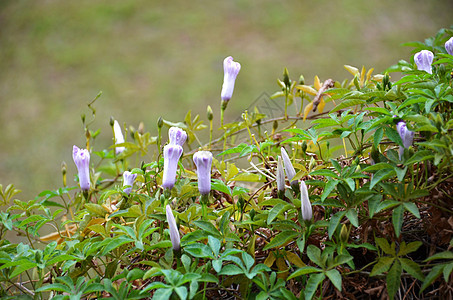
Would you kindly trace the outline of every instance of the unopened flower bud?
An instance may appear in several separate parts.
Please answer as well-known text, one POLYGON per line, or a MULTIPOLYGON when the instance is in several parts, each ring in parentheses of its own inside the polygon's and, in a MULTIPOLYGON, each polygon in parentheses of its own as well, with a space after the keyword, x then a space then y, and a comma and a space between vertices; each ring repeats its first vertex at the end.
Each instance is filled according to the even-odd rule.
POLYGON ((159 117, 157 123, 158 128, 162 128, 164 123, 163 120, 163 118, 161 117, 159 117))
POLYGON ((305 84, 305 80, 303 75, 300 75, 299 79, 299 83, 300 85, 304 85, 305 84))
POLYGON ((207 110, 207 117, 209 121, 212 121, 213 119, 213 112, 211 106, 208 105, 207 110))
POLYGON ((178 162, 183 152, 183 148, 179 145, 168 144, 164 148, 163 152, 164 160, 164 169, 163 173, 162 186, 166 189, 172 189, 175 183, 176 179, 176 174, 177 170, 178 162))
POLYGON ((417 66, 417 70, 422 70, 427 72, 432 75, 432 68, 431 66, 434 58, 434 54, 431 51, 427 50, 422 50, 414 55, 414 60, 417 66))
POLYGON ((279 125, 277 120, 276 119, 273 123, 273 129, 274 133, 278 128, 278 124, 279 125))
POLYGON ((448 54, 453 55, 453 37, 451 37, 445 44, 445 48, 448 54))
POLYGON ((293 184, 292 180, 296 174, 295 170, 287 153, 284 147, 281 147, 281 155, 283 160, 284 166, 288 180, 291 184, 291 185, 293 184))
POLYGON ((211 173, 212 157, 212 153, 208 151, 197 151, 193 156, 193 160, 197 168, 198 184, 198 188, 201 195, 206 195, 210 193, 211 187, 211 173))
POLYGON ((306 185, 304 181, 301 181, 300 183, 301 203, 301 207, 302 219, 306 221, 308 221, 312 219, 312 207, 311 203, 309 199, 308 190, 306 185))
POLYGON ((277 165, 276 178, 277 186, 277 190, 281 192, 284 192, 285 190, 285 177, 283 165, 282 161, 281 156, 278 156, 277 165))
POLYGON ((234 89, 235 81, 238 74, 241 68, 241 67, 240 63, 236 62, 233 61, 233 57, 229 56, 229 57, 225 58, 223 63, 224 67, 224 79, 222 87, 221 96, 222 101, 228 101, 231 99, 234 89))
POLYGON ((74 163, 75 163, 78 170, 79 179, 79 183, 82 190, 87 191, 90 189, 90 180, 89 169, 90 155, 87 149, 80 149, 76 146, 74 144, 73 149, 73 157, 74 163))
MULTIPOLYGON (((114 123, 113 128, 114 134, 115 144, 122 144, 125 142, 124 139, 121 129, 121 128, 117 120, 114 120, 114 123)), ((115 151, 117 155, 121 153, 125 150, 125 147, 123 146, 119 147, 117 147, 116 146, 115 151)))
POLYGON ((285 85, 286 88, 289 88, 291 84, 290 81, 289 77, 289 73, 287 69, 288 68, 285 68, 283 74, 283 81, 285 85))
POLYGON ((115 120, 113 116, 111 116, 109 122, 110 126, 113 127, 114 126, 114 122, 115 120))
POLYGON ((174 251, 179 251, 180 249, 180 236, 176 221, 172 212, 170 205, 166 205, 166 214, 168 225, 169 225, 170 239, 172 243, 172 247, 174 251))
POLYGON ((137 174, 132 174, 132 173, 128 171, 124 171, 126 172, 123 172, 123 187, 125 186, 129 186, 126 188, 124 188, 124 192, 129 195, 132 189, 132 187, 137 176, 137 174))
POLYGON ((145 131, 145 126, 143 122, 140 122, 138 128, 138 132, 143 135, 145 131))
POLYGON ((404 121, 400 121, 397 125, 397 130, 403 142, 403 147, 400 147, 399 152, 400 161, 404 152, 404 149, 407 149, 412 145, 414 136, 414 132, 411 131, 407 129, 406 123, 404 121))

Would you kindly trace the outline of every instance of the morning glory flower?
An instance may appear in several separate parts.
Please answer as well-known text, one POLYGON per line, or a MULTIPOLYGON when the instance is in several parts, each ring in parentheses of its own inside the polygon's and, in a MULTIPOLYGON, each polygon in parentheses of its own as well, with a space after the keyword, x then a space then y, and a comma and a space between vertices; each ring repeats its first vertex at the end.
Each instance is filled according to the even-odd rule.
POLYGON ((414 137, 414 132, 411 131, 407 129, 406 123, 404 121, 400 121, 397 125, 397 131, 399 134, 403 142, 403 147, 400 147, 399 152, 400 161, 404 152, 404 149, 407 149, 412 145, 414 137))
POLYGON ((312 206, 310 201, 309 198, 307 187, 304 181, 301 181, 300 183, 301 203, 301 207, 302 219, 306 221, 308 221, 312 219, 312 206))
MULTIPOLYGON (((114 134, 115 144, 121 144, 125 142, 121 129, 121 128, 117 120, 115 120, 114 123, 113 128, 114 134)), ((119 147, 117 147, 116 146, 115 151, 117 155, 121 153, 125 150, 125 147, 123 146, 119 147)))
POLYGON ((175 251, 179 251, 180 249, 180 236, 175 219, 171 209, 170 205, 166 205, 166 214, 168 225, 169 225, 170 237, 172 244, 173 250, 175 251))
POLYGON ((277 165, 277 169, 276 174, 277 190, 280 192, 284 192, 285 190, 285 175, 282 161, 281 156, 278 156, 277 165))
POLYGON ((90 180, 89 169, 90 155, 88 150, 86 149, 80 149, 76 146, 74 144, 73 149, 73 159, 76 166, 78 170, 79 182, 80 186, 82 190, 87 191, 90 189, 90 180))
POLYGON ((236 62, 233 61, 233 57, 230 56, 225 58, 223 63, 224 67, 224 79, 222 87, 221 96, 222 101, 228 101, 231 99, 234 89, 235 81, 241 67, 240 63, 236 62))
POLYGON ((183 148, 179 145, 168 144, 164 148, 163 152, 164 160, 164 169, 162 182, 162 186, 166 189, 172 189, 175 183, 178 162, 183 152, 183 148))
POLYGON ((291 185, 292 185, 298 182, 296 181, 292 181, 292 180, 296 174, 296 172, 286 151, 284 147, 281 147, 281 155, 283 160, 284 166, 286 173, 287 178, 291 185))
POLYGON ((445 44, 445 48, 448 54, 453 55, 453 37, 451 37, 445 44))
POLYGON ((129 171, 124 171, 123 174, 123 187, 126 186, 130 186, 124 189, 124 191, 125 193, 129 195, 132 189, 132 187, 137 176, 137 174, 133 174, 129 171))
POLYGON ((183 129, 176 127, 171 127, 169 130, 169 144, 183 146, 187 138, 187 134, 186 133, 183 129))
POLYGON ((212 156, 211 152, 207 151, 197 151, 193 156, 193 160, 197 168, 198 184, 198 188, 201 195, 206 195, 210 193, 211 187, 211 172, 212 156))
POLYGON ((414 60, 417 66, 418 71, 419 70, 423 70, 429 73, 430 74, 432 74, 432 69, 431 65, 433 61, 434 55, 431 51, 427 50, 422 50, 414 55, 414 60))

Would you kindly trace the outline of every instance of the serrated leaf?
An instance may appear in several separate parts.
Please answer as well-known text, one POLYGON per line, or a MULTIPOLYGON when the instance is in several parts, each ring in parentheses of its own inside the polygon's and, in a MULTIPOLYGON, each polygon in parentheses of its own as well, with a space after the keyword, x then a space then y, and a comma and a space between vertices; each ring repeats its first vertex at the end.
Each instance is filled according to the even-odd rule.
POLYGON ((379 258, 378 262, 374 265, 370 274, 371 278, 373 276, 379 275, 387 271, 391 266, 395 259, 393 258, 395 257, 385 256, 384 256, 379 258))
POLYGON ((390 269, 386 277, 387 289, 389 296, 390 299, 393 299, 400 286, 402 269, 400 263, 397 259, 390 269))
POLYGON ((331 113, 336 112, 345 108, 358 105, 366 104, 366 100, 359 99, 355 98, 356 99, 350 99, 342 101, 342 102, 329 112, 331 113))
POLYGON ((404 210, 404 206, 402 205, 400 205, 393 209, 392 216, 392 221, 395 231, 396 236, 399 237, 401 231, 403 220, 404 210))
POLYGON ((268 216, 267 220, 267 224, 271 224, 274 219, 278 217, 281 213, 285 212, 292 207, 288 204, 283 204, 279 203, 270 210, 268 216))
POLYGON ((334 269, 330 269, 332 270, 329 270, 325 273, 330 280, 337 289, 341 292, 342 290, 342 279, 341 275, 338 270, 334 269))
POLYGON ((309 278, 306 285, 304 295, 305 293, 305 299, 312 299, 318 287, 323 281, 325 278, 326 277, 324 273, 317 273, 316 274, 312 274, 309 278))
POLYGON ((425 262, 438 259, 453 259, 453 252, 451 251, 445 251, 443 252, 437 253, 424 260, 424 262, 425 262))
POLYGON ((346 213, 346 211, 340 211, 338 212, 332 216, 329 222, 328 231, 329 239, 331 239, 333 234, 338 226, 341 220, 344 216, 346 213))
POLYGON ((316 176, 333 177, 331 178, 339 179, 340 177, 334 172, 328 169, 319 169, 321 170, 316 170, 310 173, 311 176, 316 176))
POLYGON ((401 265, 404 270, 415 278, 421 281, 425 280, 424 279, 424 275, 422 273, 419 265, 413 261, 409 259, 405 258, 399 258, 401 265))
POLYGON ((381 181, 390 177, 394 176, 395 171, 392 169, 383 169, 378 171, 374 174, 373 175, 371 180, 369 189, 372 190, 375 185, 381 181))
POLYGON ((295 238, 296 236, 300 235, 300 233, 290 230, 286 230, 288 231, 283 231, 273 238, 263 249, 264 250, 266 250, 274 248, 279 247, 286 243, 290 240, 295 238))
POLYGON ((426 277, 425 280, 424 280, 420 290, 420 294, 422 292, 436 280, 442 273, 445 265, 435 265, 426 277))
POLYGON ((416 217, 420 219, 420 215, 419 210, 415 203, 409 202, 404 202, 403 204, 406 210, 408 211, 416 217))
POLYGON ((310 266, 307 266, 300 268, 291 274, 287 279, 288 280, 303 275, 313 273, 317 273, 322 272, 322 270, 318 268, 310 266))

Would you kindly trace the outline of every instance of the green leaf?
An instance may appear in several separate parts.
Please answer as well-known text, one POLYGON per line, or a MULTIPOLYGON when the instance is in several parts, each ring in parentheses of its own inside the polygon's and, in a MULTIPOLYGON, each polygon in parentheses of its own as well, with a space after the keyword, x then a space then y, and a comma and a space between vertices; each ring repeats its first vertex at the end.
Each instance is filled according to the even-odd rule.
POLYGON ((421 293, 422 292, 436 280, 442 273, 445 266, 446 265, 435 265, 430 272, 426 277, 421 287, 420 292, 421 293))
POLYGON ((237 266, 233 264, 228 264, 227 266, 226 264, 218 274, 221 275, 226 275, 230 276, 234 275, 243 274, 244 272, 242 269, 237 266))
POLYGON ((331 180, 327 181, 326 185, 325 185, 323 193, 321 197, 321 201, 324 202, 324 201, 330 194, 335 188, 336 186, 339 182, 338 180, 331 180))
POLYGON ((287 204, 286 205, 284 204, 279 203, 270 210, 268 216, 267 220, 267 224, 271 224, 274 219, 278 217, 277 216, 284 212, 285 212, 292 207, 291 205, 287 204))
POLYGON ((395 171, 392 169, 383 169, 378 171, 374 174, 373 175, 371 180, 369 190, 373 189, 374 186, 381 181, 390 177, 394 175, 395 171))
POLYGON ((386 278, 387 285, 387 289, 389 296, 390 299, 393 299, 400 286, 402 268, 400 263, 397 259, 389 271, 386 278))
POLYGON ((286 243, 290 240, 300 235, 300 233, 290 230, 286 230, 288 231, 283 231, 273 238, 263 249, 264 250, 266 250, 278 247, 286 243))
POLYGON ((392 216, 392 221, 395 231, 396 236, 399 237, 401 231, 403 220, 404 210, 404 206, 402 205, 400 205, 393 209, 392 216))
POLYGON ((379 258, 377 263, 374 265, 370 274, 370 276, 376 276, 381 274, 387 271, 390 267, 396 258, 388 256, 384 256, 379 258))
POLYGON ((357 105, 366 104, 366 100, 356 99, 349 99, 343 101, 333 109, 329 112, 332 113, 341 110, 345 108, 357 105))
POLYGON ((448 282, 449 280, 450 275, 453 269, 453 261, 452 263, 446 264, 443 271, 444 278, 445 282, 448 282))
POLYGON ((71 288, 63 284, 59 283, 52 283, 54 284, 49 284, 41 287, 36 290, 36 292, 55 291, 59 292, 72 293, 71 288))
POLYGON ((313 273, 317 273, 322 272, 322 270, 318 268, 310 266, 304 266, 306 267, 299 268, 288 277, 287 280, 303 275, 313 273))
POLYGON ((433 151, 429 150, 422 150, 424 151, 419 151, 417 152, 404 163, 405 166, 411 165, 417 163, 427 160, 430 160, 434 158, 434 154, 433 151))
POLYGON ((194 224, 198 227, 210 234, 216 237, 220 238, 221 236, 220 232, 217 229, 211 222, 205 221, 194 221, 194 224))
POLYGON ((265 182, 266 180, 267 179, 263 176, 259 174, 249 173, 245 172, 247 173, 241 173, 235 176, 231 179, 231 181, 235 181, 252 182, 265 182))
POLYGON ((406 210, 410 212, 412 214, 419 219, 420 219, 420 215, 419 210, 415 203, 409 202, 404 202, 403 204, 406 210))
POLYGON ((400 146, 404 146, 403 145, 401 138, 398 133, 395 129, 390 127, 386 127, 385 130, 385 132, 388 138, 392 141, 400 146))
POLYGON ((332 270, 329 270, 325 273, 330 280, 337 289, 341 292, 342 290, 342 279, 341 275, 338 270, 334 269, 330 269, 332 270))
POLYGON ((359 226, 358 215, 357 211, 354 209, 348 209, 346 212, 346 216, 350 221, 353 226, 357 227, 359 226))
POLYGON ((102 253, 102 255, 104 255, 121 246, 128 243, 132 243, 134 240, 126 236, 122 235, 123 236, 116 237, 111 240, 104 249, 102 253))
POLYGON ((453 252, 451 251, 445 251, 443 252, 437 253, 431 256, 423 261, 425 262, 438 259, 453 259, 453 252))
POLYGON ((214 259, 212 252, 212 251, 207 245, 199 243, 194 243, 196 244, 190 244, 184 247, 184 251, 195 257, 202 258, 207 258, 214 259))
POLYGON ((331 218, 329 222, 328 231, 329 239, 331 239, 333 234, 337 228, 341 220, 344 216, 346 213, 346 211, 340 211, 331 217, 331 218))
POLYGON ((321 170, 317 170, 310 173, 311 176, 319 176, 330 177, 338 179, 340 178, 336 173, 328 169, 319 169, 321 170))
POLYGON ((320 283, 321 284, 325 278, 326 277, 324 273, 311 274, 307 282, 305 289, 305 299, 307 300, 312 299, 320 283))
POLYGON ((402 169, 395 166, 394 169, 396 173, 397 177, 400 182, 403 182, 404 178, 408 168, 406 167, 402 169))
POLYGON ((213 179, 211 183, 211 189, 219 191, 231 196, 231 191, 229 187, 222 181, 217 179, 213 179))
POLYGON ((403 256, 409 254, 407 253, 415 252, 422 244, 423 243, 419 241, 415 241, 408 244, 407 245, 404 241, 400 244, 400 248, 398 252, 398 256, 403 256))
POLYGON ((422 281, 424 280, 424 276, 422 273, 419 265, 413 261, 409 259, 405 258, 399 258, 398 260, 400 261, 401 265, 404 270, 415 278, 422 281))
POLYGON ((379 248, 385 253, 389 255, 395 256, 396 254, 396 253, 395 249, 391 247, 387 240, 383 238, 375 238, 375 241, 379 248))
POLYGON ((321 250, 317 247, 313 245, 308 245, 307 250, 307 255, 310 260, 317 265, 322 268, 326 267, 325 266, 323 261, 321 257, 321 250))

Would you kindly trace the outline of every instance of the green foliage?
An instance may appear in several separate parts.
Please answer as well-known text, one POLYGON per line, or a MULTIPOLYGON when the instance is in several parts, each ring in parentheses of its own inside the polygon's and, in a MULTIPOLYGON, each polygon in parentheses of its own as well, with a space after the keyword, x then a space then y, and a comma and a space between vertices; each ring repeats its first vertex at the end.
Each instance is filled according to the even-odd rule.
MULTIPOLYGON (((54 191, 46 190, 30 201, 14 199, 19 192, 12 184, 0 189, 2 205, 9 207, 0 213, 0 279, 3 297, 14 297, 20 294, 35 298, 76 299, 84 297, 118 299, 190 299, 219 298, 227 294, 244 299, 320 298, 342 293, 354 295, 371 286, 385 282, 389 298, 414 296, 413 291, 405 290, 402 279, 418 287, 418 297, 451 283, 453 255, 450 250, 452 202, 451 194, 453 146, 453 93, 451 76, 444 69, 453 67, 453 57, 445 53, 442 43, 453 34, 451 30, 443 30, 433 39, 414 44, 419 49, 431 49, 436 53, 433 74, 417 70, 412 62, 401 61, 383 74, 372 75, 372 71, 345 66, 354 77, 341 83, 327 80, 323 83, 316 76, 313 86, 291 79, 287 69, 279 83, 281 90, 274 94, 273 98, 284 97, 285 115, 271 119, 261 113, 258 105, 252 112, 244 111, 241 120, 224 124, 220 138, 202 144, 203 134, 208 128, 200 116, 188 112, 182 123, 160 119, 157 137, 141 130, 132 131, 128 141, 96 152, 94 140, 102 132, 90 130, 91 123, 83 119, 88 147, 93 155, 90 167, 91 190, 81 192, 77 185, 67 186, 66 170, 63 174, 63 186, 54 191), (188 137, 184 156, 179 164, 176 185, 170 190, 163 190, 162 129, 164 125, 183 127, 188 137), (297 172, 292 181, 304 180, 307 185, 313 217, 309 220, 302 216, 301 206, 306 205, 297 188, 276 191, 276 160, 282 146, 291 148, 290 159, 297 172), (210 195, 199 197, 192 159, 195 147, 214 152, 210 195), (172 208, 180 238, 180 249, 173 244, 165 209, 168 204, 172 208), (414 142, 408 147, 395 126, 402 120, 415 135, 414 142), (121 184, 122 173, 129 170, 137 177, 130 193, 121 184), (24 238, 16 245, 7 240, 7 234, 12 232, 24 238), (364 275, 368 281, 359 288, 349 283, 364 275), (402 71, 402 79, 391 82, 389 72, 402 71), (298 103, 301 109, 292 117, 288 106, 298 103), (334 106, 326 113, 322 112, 326 103, 334 106), (116 146, 126 147, 122 153, 115 153, 116 146), (272 122, 272 131, 263 128, 272 122)), ((96 97, 89 105, 94 118, 96 97)))

